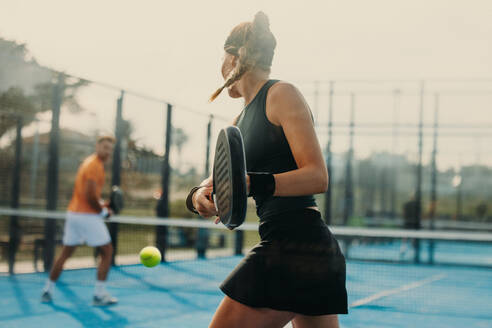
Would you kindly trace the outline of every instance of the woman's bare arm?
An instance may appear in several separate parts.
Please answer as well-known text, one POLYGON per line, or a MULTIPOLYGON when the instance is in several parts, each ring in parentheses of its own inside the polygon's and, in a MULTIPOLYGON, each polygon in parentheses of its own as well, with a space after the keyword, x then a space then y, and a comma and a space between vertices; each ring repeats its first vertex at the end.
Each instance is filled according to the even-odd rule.
POLYGON ((298 169, 274 175, 276 186, 274 196, 295 196, 321 193, 326 191, 328 184, 328 174, 317 137, 315 132, 309 107, 301 94, 293 85, 283 82, 277 82, 270 90, 267 100, 267 104, 266 113, 268 118, 273 124, 282 126, 283 130, 288 142, 297 165, 298 169))

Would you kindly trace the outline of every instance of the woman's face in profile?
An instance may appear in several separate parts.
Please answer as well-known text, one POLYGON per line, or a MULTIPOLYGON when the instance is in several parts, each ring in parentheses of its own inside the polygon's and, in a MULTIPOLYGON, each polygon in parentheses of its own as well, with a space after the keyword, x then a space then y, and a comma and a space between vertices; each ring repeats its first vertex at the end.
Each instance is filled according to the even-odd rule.
MULTIPOLYGON (((227 80, 231 73, 233 71, 237 64, 237 57, 233 55, 226 52, 225 53, 223 57, 221 72, 224 79, 225 80, 227 80)), ((226 89, 228 89, 229 96, 233 98, 237 98, 241 97, 241 94, 237 91, 236 84, 235 82, 234 84, 230 86, 226 89)))

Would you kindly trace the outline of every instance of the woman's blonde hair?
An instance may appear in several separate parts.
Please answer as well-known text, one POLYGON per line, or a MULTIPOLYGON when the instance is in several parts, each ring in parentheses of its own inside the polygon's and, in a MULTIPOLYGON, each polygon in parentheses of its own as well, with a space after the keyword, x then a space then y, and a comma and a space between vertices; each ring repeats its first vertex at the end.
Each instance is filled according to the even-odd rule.
POLYGON ((209 100, 212 101, 221 93, 223 89, 228 87, 238 80, 247 72, 255 68, 259 68, 263 70, 269 71, 271 66, 276 45, 276 40, 269 27, 269 20, 265 13, 260 11, 255 16, 253 22, 244 22, 234 27, 224 44, 224 50, 228 53, 238 57, 238 64, 235 68, 229 75, 223 86, 216 90, 209 100))

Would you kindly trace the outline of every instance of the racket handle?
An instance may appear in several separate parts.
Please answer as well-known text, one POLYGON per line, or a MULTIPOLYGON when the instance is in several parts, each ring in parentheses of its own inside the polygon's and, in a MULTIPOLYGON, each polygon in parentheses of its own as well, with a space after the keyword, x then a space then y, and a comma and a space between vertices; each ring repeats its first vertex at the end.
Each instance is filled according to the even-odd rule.
POLYGON ((103 207, 102 212, 101 210, 100 214, 102 217, 102 218, 106 220, 110 218, 110 213, 106 207, 103 207))
POLYGON ((215 198, 215 194, 213 191, 210 196, 211 197, 211 201, 213 201, 216 211, 218 212, 217 201, 216 196, 215 198))

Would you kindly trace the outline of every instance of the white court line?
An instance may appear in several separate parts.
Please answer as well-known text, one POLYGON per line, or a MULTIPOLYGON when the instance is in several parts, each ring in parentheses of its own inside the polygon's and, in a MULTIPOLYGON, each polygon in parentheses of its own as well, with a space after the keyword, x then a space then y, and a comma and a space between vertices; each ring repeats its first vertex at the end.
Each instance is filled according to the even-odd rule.
MULTIPOLYGON (((350 304, 349 307, 352 308, 366 304, 375 300, 405 291, 423 286, 424 285, 439 280, 443 279, 447 274, 438 274, 425 279, 421 280, 393 289, 386 290, 356 301, 350 304)), ((292 324, 290 322, 282 328, 292 328, 292 324)))
POLYGON ((447 274, 438 274, 428 278, 410 283, 397 288, 386 290, 356 301, 350 304, 349 307, 354 308, 369 303, 378 299, 382 298, 405 291, 423 286, 423 285, 431 283, 435 281, 443 279, 447 274))

